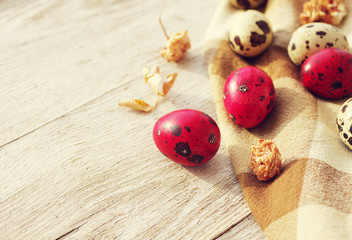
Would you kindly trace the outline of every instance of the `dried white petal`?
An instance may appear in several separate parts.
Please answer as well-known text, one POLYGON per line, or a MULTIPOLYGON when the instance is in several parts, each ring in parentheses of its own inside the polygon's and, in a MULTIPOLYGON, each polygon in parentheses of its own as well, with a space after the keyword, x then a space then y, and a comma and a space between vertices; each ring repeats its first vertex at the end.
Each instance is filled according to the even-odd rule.
POLYGON ((166 81, 163 82, 162 91, 163 92, 159 92, 159 95, 163 96, 163 97, 167 95, 167 94, 174 84, 177 77, 177 73, 171 73, 173 74, 169 74, 166 80, 166 81))
POLYGON ((162 79, 160 73, 158 65, 155 65, 151 68, 153 69, 150 69, 146 67, 143 69, 145 81, 153 90, 155 94, 157 94, 159 93, 159 89, 160 83, 162 79))
POLYGON ((143 68, 143 72, 145 81, 153 90, 155 95, 155 101, 153 105, 149 104, 143 100, 139 99, 130 99, 119 101, 119 106, 126 107, 131 109, 140 111, 149 112, 154 109, 155 109, 158 103, 159 96, 165 97, 170 90, 174 84, 178 73, 173 73, 168 75, 165 81, 163 81, 160 74, 159 65, 154 65, 151 69, 147 68, 148 67, 143 68), (162 82, 162 88, 160 91, 160 86, 161 82, 162 82))
POLYGON ((149 112, 155 108, 157 103, 157 100, 154 105, 151 105, 142 100, 138 99, 128 99, 126 100, 119 101, 118 105, 124 107, 129 108, 135 110, 147 112, 149 112))

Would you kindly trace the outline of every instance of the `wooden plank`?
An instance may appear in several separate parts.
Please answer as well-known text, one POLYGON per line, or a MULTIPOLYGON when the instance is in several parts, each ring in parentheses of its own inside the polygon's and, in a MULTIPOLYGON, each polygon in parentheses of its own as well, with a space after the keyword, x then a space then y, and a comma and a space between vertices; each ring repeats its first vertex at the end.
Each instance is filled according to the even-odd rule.
POLYGON ((165 39, 158 22, 158 15, 162 13, 165 24, 170 33, 188 28, 191 34, 193 46, 200 46, 213 10, 216 5, 215 1, 196 1, 190 5, 187 0, 177 1, 167 1, 153 0, 146 2, 142 0, 125 1, 103 0, 84 0, 70 1, 62 0, 48 1, 44 0, 22 1, 8 1, 0 1, 0 24, 4 26, 0 30, 0 41, 0 97, 2 101, 0 108, 0 146, 1 146, 22 136, 113 89, 126 86, 133 80, 140 76, 141 68, 148 63, 163 62, 159 55, 159 51, 165 44, 165 39))
POLYGON ((212 239, 229 229, 234 223, 242 221, 249 212, 227 154, 223 146, 212 161, 198 168, 185 168, 168 160, 155 148, 151 134, 152 128, 157 119, 170 111, 182 108, 194 108, 208 113, 216 119, 213 101, 202 49, 202 41, 213 10, 217 3, 210 0, 185 1, 100 0, 54 1, 0 1, 0 21, 2 25, 0 43, 1 49, 7 49, 0 56, 0 96, 3 103, 0 107, 0 166, 0 239, 100 239, 104 238, 131 239, 212 239), (173 89, 156 110, 149 114, 138 113, 117 107, 117 100, 131 96, 150 98, 151 94, 144 82, 141 72, 142 66, 160 63, 162 73, 178 72, 179 76, 173 89), (159 55, 159 50, 166 43, 156 19, 161 11, 167 29, 171 32, 189 29, 193 48, 180 64, 166 63, 159 55))
POLYGON ((256 222, 253 216, 254 215, 249 214, 248 217, 245 218, 230 229, 218 237, 217 240, 235 239, 242 240, 248 239, 255 240, 264 240, 268 239, 264 236, 262 231, 256 222))
MULTIPOLYGON (((244 199, 227 155, 223 148, 213 161, 199 168, 185 168, 171 162, 156 150, 151 135, 152 127, 160 113, 175 108, 174 103, 179 104, 186 100, 188 106, 195 96, 183 93, 180 88, 193 89, 197 87, 206 94, 211 93, 205 76, 200 76, 193 81, 183 81, 183 86, 179 85, 155 112, 148 114, 137 113, 116 107, 116 100, 120 94, 118 89, 38 130, 0 149, 2 172, 0 176, 1 202, 0 206, 1 220, 0 227, 1 231, 0 236, 29 239, 43 238, 54 238, 62 236, 69 232, 66 236, 83 238, 116 237, 120 239, 166 238, 209 239, 228 228, 232 221, 237 221, 248 214, 248 209, 244 208, 244 199)), ((201 97, 193 102, 211 114, 215 112, 210 100, 206 101, 201 97)))

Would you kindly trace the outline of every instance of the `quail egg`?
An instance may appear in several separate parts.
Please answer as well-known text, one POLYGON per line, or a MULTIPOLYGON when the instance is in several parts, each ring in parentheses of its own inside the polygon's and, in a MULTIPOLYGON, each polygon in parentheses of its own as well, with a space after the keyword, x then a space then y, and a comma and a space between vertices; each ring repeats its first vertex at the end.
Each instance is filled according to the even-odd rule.
POLYGON ((351 98, 345 102, 340 109, 337 115, 336 119, 336 123, 339 134, 342 141, 352 150, 352 98, 351 98))
POLYGON ((349 45, 346 37, 341 30, 336 27, 329 24, 316 22, 304 25, 300 27, 293 33, 290 41, 288 47, 288 54, 291 60, 296 66, 300 67, 307 58, 317 52, 325 48, 333 47, 337 48, 341 48, 347 50, 349 49, 349 45))
POLYGON ((254 10, 248 10, 235 16, 231 21, 229 27, 229 39, 230 47, 238 54, 245 57, 254 57, 259 55, 267 49, 270 45, 272 41, 273 36, 271 24, 264 14, 258 11, 254 10))
POLYGON ((310 56, 302 65, 300 71, 302 84, 311 92, 320 97, 330 99, 340 99, 349 95, 352 93, 352 54, 346 50, 333 48, 326 48, 310 56))
POLYGON ((229 3, 236 7, 236 8, 245 9, 257 8, 258 7, 263 3, 266 1, 264 0, 229 0, 229 3))
POLYGON ((207 162, 214 157, 219 148, 221 139, 220 131, 216 122, 210 116, 203 112, 192 109, 181 109, 169 113, 160 118, 154 126, 153 133, 153 138, 157 147, 166 157, 175 162, 185 166, 195 166, 203 164, 207 162))

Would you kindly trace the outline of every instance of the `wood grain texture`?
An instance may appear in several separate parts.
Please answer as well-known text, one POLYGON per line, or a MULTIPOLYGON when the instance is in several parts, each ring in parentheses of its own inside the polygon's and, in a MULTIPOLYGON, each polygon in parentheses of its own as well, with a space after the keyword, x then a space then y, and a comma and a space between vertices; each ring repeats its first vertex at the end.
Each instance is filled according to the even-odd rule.
POLYGON ((24 1, 5 0, 0 2, 0 34, 7 37, 0 38, 0 95, 2 102, 0 106, 0 201, 0 239, 212 239, 227 231, 237 223, 248 223, 245 228, 250 232, 249 239, 262 235, 253 221, 245 218, 250 214, 228 156, 223 146, 212 161, 200 167, 194 168, 183 167, 168 160, 156 149, 152 139, 152 128, 157 119, 170 111, 182 108, 191 108, 204 111, 216 119, 216 115, 205 63, 202 45, 206 29, 217 2, 212 0, 180 1, 105 0, 49 1, 42 0, 24 1), (162 99, 157 109, 148 115, 117 107, 118 100, 131 97, 151 99, 152 94, 144 82, 141 70, 143 66, 159 63, 163 75, 176 71, 179 75, 174 87, 166 98, 162 99), (160 56, 159 51, 165 44, 165 39, 157 21, 160 13, 169 33, 188 29, 191 37, 192 49, 180 63, 166 63, 160 56))
POLYGON ((253 215, 250 214, 240 222, 239 223, 235 223, 233 227, 232 227, 227 231, 215 239, 218 240, 223 240, 230 239, 245 240, 249 239, 254 240, 267 240, 267 238, 262 234, 262 230, 260 228, 257 224, 253 216, 253 215))

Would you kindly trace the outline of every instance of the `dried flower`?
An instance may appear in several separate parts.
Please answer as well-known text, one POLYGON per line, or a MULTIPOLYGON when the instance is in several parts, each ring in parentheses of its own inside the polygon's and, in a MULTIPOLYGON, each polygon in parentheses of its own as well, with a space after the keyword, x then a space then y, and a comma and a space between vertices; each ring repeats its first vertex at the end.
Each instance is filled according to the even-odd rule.
POLYGON ((161 50, 161 55, 168 61, 173 61, 177 62, 182 59, 185 53, 191 46, 190 41, 187 30, 182 32, 174 34, 168 39, 167 43, 167 47, 161 50))
POLYGON ((269 140, 259 139, 256 145, 251 145, 251 149, 250 168, 254 171, 259 181, 268 181, 272 179, 276 174, 279 174, 282 162, 281 155, 275 143, 269 140))
POLYGON ((342 1, 343 0, 312 0, 309 2, 304 3, 303 8, 303 12, 300 16, 303 25, 304 24, 315 22, 322 22, 335 25, 339 25, 344 17, 346 16, 347 12, 346 7, 342 1))
POLYGON ((159 96, 165 97, 173 86, 177 76, 177 73, 173 73, 168 75, 165 81, 162 81, 162 76, 161 78, 159 67, 158 65, 154 65, 150 70, 148 67, 143 68, 144 77, 145 81, 153 90, 155 94, 155 99, 154 104, 149 104, 143 100, 139 99, 130 99, 119 101, 119 106, 126 107, 135 110, 141 111, 148 112, 156 108, 159 98, 159 96), (160 83, 162 82, 162 88, 160 90, 160 83))
POLYGON ((163 25, 160 16, 159 18, 159 22, 165 35, 167 39, 167 46, 161 50, 161 55, 168 61, 172 61, 177 62, 182 59, 185 53, 189 50, 191 46, 190 41, 187 30, 171 35, 171 37, 168 36, 165 29, 163 25))

